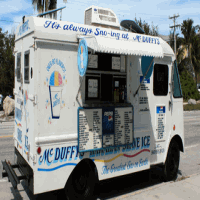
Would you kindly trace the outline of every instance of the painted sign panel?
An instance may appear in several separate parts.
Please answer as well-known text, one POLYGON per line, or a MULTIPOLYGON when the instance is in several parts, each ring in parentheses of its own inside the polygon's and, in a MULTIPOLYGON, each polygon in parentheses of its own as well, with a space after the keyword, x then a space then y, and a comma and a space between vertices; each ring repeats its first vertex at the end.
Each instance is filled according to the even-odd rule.
POLYGON ((115 111, 115 143, 116 147, 118 145, 129 144, 133 142, 133 123, 132 112, 131 108, 116 108, 115 111))
POLYGON ((79 44, 78 48, 78 52, 77 59, 78 67, 79 75, 83 77, 85 74, 87 69, 88 63, 88 49, 86 40, 82 39, 79 44))
POLYGON ((49 106, 51 110, 51 114, 48 118, 48 123, 52 124, 51 123, 52 119, 59 119, 60 117, 60 113, 63 106, 64 108, 65 103, 65 99, 62 99, 62 93, 64 86, 67 82, 66 77, 66 68, 63 62, 58 58, 52 58, 48 63, 46 67, 46 77, 44 77, 44 85, 46 85, 49 91, 49 99, 48 97, 45 101, 45 106, 47 110, 49 106))
POLYGON ((94 149, 97 149, 102 147, 102 110, 100 109, 83 109, 79 110, 79 151, 94 149))
POLYGON ((143 78, 143 76, 140 76, 140 84, 142 82, 140 89, 139 94, 139 112, 147 113, 147 112, 151 110, 149 110, 148 97, 148 93, 150 90, 150 78, 146 78, 143 80, 143 78), (141 81, 144 80, 142 81, 144 82, 141 81))
POLYGON ((107 108, 102 108, 102 128, 103 134, 114 134, 114 108, 109 107, 107 108))
POLYGON ((133 144, 133 112, 132 107, 123 107, 119 108, 111 107, 104 107, 102 108, 97 108, 79 109, 78 113, 79 113, 78 117, 79 123, 78 122, 79 130, 79 151, 81 152, 100 149, 108 147, 115 147, 120 145, 133 144))
POLYGON ((157 139, 159 140, 164 139, 165 133, 165 124, 166 122, 165 117, 166 109, 165 111, 165 106, 157 106, 156 109, 156 124, 157 122, 156 129, 157 139))
POLYGON ((15 119, 19 120, 21 123, 22 116, 22 112, 19 108, 15 107, 15 119))

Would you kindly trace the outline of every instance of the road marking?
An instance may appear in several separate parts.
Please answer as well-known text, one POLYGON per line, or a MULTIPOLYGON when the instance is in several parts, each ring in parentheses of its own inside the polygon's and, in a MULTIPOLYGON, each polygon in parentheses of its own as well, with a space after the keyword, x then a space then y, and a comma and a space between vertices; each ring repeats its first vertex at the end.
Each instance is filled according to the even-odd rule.
POLYGON ((8 182, 8 180, 6 179, 1 179, 0 182, 8 182))
POLYGON ((195 122, 193 123, 189 123, 192 124, 200 124, 200 122, 195 122))
POLYGON ((0 138, 13 137, 13 135, 3 135, 5 136, 0 136, 0 138))
POLYGON ((190 148, 198 146, 199 144, 195 145, 185 147, 185 149, 188 148, 190 148))

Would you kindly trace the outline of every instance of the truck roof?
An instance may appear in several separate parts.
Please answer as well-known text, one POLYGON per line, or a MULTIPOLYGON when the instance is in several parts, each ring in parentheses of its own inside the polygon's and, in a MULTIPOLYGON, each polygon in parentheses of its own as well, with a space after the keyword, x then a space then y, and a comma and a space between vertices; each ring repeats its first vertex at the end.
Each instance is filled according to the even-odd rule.
POLYGON ((161 38, 157 36, 153 36, 142 34, 129 32, 120 30, 116 30, 112 29, 75 23, 74 22, 62 21, 44 18, 31 16, 24 19, 24 24, 22 21, 17 28, 15 37, 17 41, 26 36, 32 34, 35 39, 46 40, 46 39, 50 40, 59 41, 65 42, 76 43, 81 39, 85 39, 88 43, 88 47, 93 50, 98 52, 111 53, 130 55, 149 56, 158 57, 171 56, 173 61, 175 58, 174 53, 172 49, 167 42, 166 42, 161 38))

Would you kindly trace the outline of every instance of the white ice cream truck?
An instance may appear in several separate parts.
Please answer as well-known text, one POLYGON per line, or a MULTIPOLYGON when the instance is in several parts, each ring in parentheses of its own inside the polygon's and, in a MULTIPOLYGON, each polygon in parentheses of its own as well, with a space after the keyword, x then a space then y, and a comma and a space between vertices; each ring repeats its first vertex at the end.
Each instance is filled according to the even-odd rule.
POLYGON ((12 164, 6 160, 2 161, 4 170, 3 177, 7 176, 15 189, 21 179, 25 179, 31 191, 36 194, 64 188, 68 199, 90 199, 93 194, 95 185, 101 180, 150 169, 152 166, 161 165, 163 170, 163 176, 166 181, 176 179, 179 165, 180 151, 184 152, 183 107, 183 100, 180 82, 174 54, 172 49, 164 40, 157 36, 151 36, 143 34, 140 28, 128 20, 124 23, 124 27, 130 23, 132 31, 128 30, 121 30, 118 20, 112 10, 93 6, 85 10, 84 24, 38 17, 25 17, 17 29, 15 40, 15 130, 13 135, 16 158, 16 163, 12 164), (18 168, 22 175, 17 175, 14 168, 18 168))

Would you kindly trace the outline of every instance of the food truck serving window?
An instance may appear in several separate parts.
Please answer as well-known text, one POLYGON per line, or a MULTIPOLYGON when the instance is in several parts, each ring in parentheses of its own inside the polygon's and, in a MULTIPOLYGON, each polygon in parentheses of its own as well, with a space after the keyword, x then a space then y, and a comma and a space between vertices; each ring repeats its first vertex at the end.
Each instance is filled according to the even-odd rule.
POLYGON ((99 53, 94 54, 96 55, 89 55, 88 68, 86 73, 85 84, 85 106, 79 108, 78 115, 78 142, 79 152, 95 150, 110 147, 114 147, 131 144, 133 143, 133 108, 126 100, 126 69, 125 56, 113 54, 99 53))
POLYGON ((89 55, 88 68, 86 75, 85 92, 85 98, 86 102, 90 100, 96 100, 103 103, 107 102, 116 104, 119 103, 125 103, 126 101, 126 75, 125 60, 125 56, 123 56, 112 54, 101 53, 97 53, 94 55, 89 55))
POLYGON ((17 56, 17 81, 20 82, 21 76, 21 53, 18 53, 17 56))

